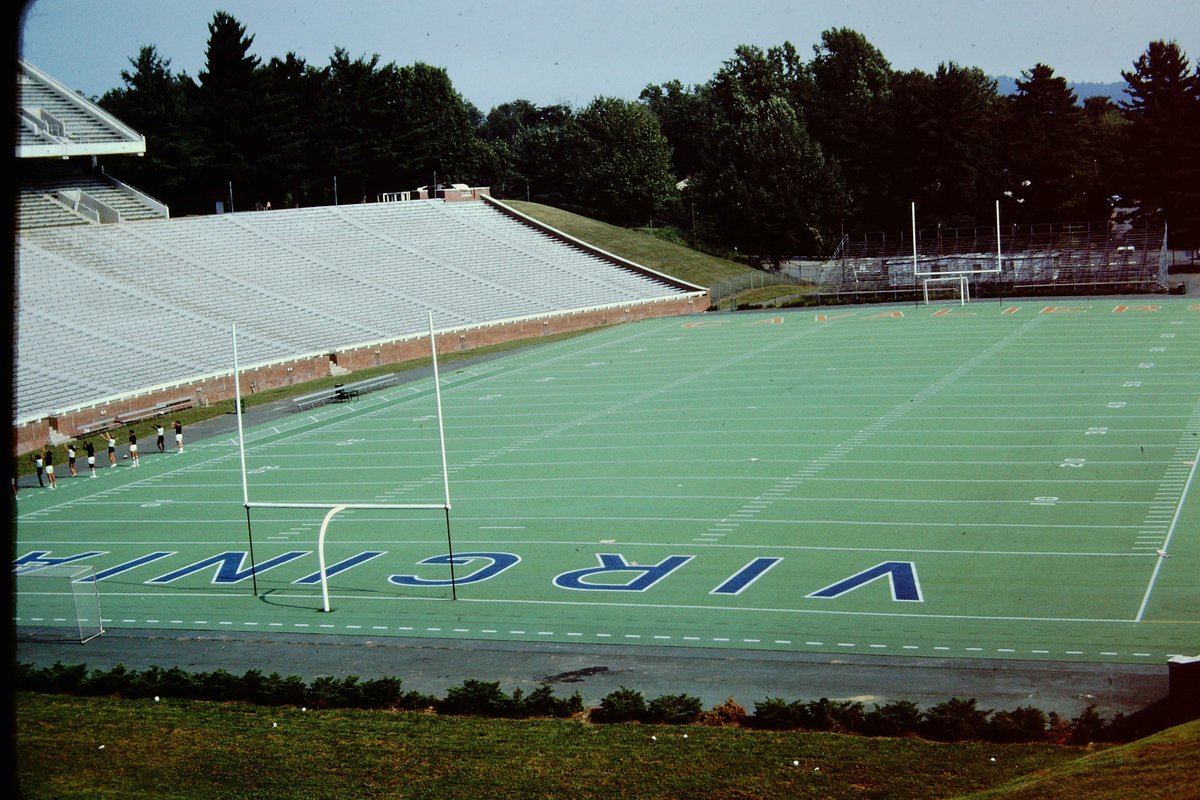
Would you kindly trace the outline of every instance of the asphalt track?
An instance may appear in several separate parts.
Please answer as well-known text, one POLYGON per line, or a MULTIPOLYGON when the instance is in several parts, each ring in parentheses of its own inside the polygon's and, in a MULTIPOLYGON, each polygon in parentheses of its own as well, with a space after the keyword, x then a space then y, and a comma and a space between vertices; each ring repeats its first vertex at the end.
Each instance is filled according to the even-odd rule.
MULTIPOLYGON (((241 634, 143 630, 111 631, 85 644, 18 640, 15 645, 16 662, 35 665, 86 664, 89 669, 175 667, 196 673, 223 669, 237 676, 250 670, 299 676, 308 682, 320 676, 399 677, 404 688, 439 696, 468 679, 499 681, 502 691, 530 690, 546 682, 562 697, 579 690, 586 705, 597 705, 604 696, 621 687, 638 690, 648 699, 667 694, 687 693, 710 707, 731 697, 752 711, 754 703, 772 697, 788 700, 853 699, 868 706, 909 699, 924 708, 952 697, 975 698, 980 708, 1007 709, 1030 705, 1071 717, 1092 705, 1101 715, 1129 714, 1165 697, 1168 691, 1167 665, 889 657, 626 646, 517 643, 282 634, 241 634)), ((236 429, 236 419, 230 415, 189 426, 188 441, 228 435, 236 429)), ((285 401, 247 409, 246 425, 262 424, 292 412, 292 403, 285 401)), ((414 381, 428 376, 429 371, 415 370, 404 377, 414 381)))

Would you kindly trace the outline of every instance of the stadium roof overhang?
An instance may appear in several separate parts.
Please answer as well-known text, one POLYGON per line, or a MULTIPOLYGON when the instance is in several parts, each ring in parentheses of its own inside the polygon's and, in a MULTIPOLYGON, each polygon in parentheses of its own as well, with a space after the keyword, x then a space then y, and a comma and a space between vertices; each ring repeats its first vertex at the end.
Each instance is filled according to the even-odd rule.
POLYGON ((146 138, 89 100, 22 59, 18 59, 18 84, 36 85, 40 90, 39 100, 28 100, 18 90, 18 127, 39 140, 35 143, 26 140, 15 145, 15 155, 19 158, 68 158, 80 156, 115 155, 145 155, 146 138), (74 139, 64 124, 56 124, 59 117, 65 116, 64 109, 89 119, 87 142, 74 139))

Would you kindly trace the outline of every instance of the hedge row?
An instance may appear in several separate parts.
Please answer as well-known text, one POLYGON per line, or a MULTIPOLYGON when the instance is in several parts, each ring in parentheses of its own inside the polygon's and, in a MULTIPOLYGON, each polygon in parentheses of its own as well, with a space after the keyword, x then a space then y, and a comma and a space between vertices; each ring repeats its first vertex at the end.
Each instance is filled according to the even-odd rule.
MULTIPOLYGON (((587 714, 596 723, 633 722, 667 724, 737 725, 756 729, 829 731, 874 736, 916 736, 939 741, 983 740, 1001 743, 1046 742, 1073 744, 1132 739, 1121 715, 1108 722, 1090 707, 1071 721, 1030 706, 1008 711, 979 710, 974 699, 953 698, 922 711, 912 701, 899 701, 867 710, 861 702, 822 699, 808 702, 769 698, 755 704, 753 715, 732 699, 705 711, 699 699, 685 694, 661 696, 647 701, 641 693, 621 686, 587 714)), ((18 663, 15 682, 17 690, 88 696, 110 695, 133 699, 154 697, 243 702, 269 706, 411 710, 431 710, 441 714, 512 718, 577 716, 585 710, 580 693, 561 699, 545 684, 526 695, 519 687, 510 695, 500 690, 499 683, 470 680, 448 690, 444 698, 402 690, 400 679, 318 678, 307 684, 297 676, 265 675, 254 669, 239 677, 222 670, 200 673, 154 667, 141 672, 118 666, 108 671, 88 670, 86 665, 65 666, 60 662, 46 669, 18 663)))

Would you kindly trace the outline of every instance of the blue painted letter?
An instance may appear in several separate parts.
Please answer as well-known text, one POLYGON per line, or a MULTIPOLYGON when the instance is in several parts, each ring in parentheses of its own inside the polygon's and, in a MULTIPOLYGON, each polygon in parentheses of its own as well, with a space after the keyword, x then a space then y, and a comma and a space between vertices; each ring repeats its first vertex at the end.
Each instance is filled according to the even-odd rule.
POLYGON ((658 564, 650 565, 642 565, 627 563, 621 555, 613 554, 596 554, 602 566, 576 570, 560 574, 554 579, 553 584, 563 589, 597 591, 644 591, 693 558, 692 556, 669 556, 658 564), (635 577, 629 578, 623 583, 598 583, 583 580, 588 577, 605 573, 641 573, 635 577))
MULTIPOLYGON (((430 557, 418 563, 422 565, 448 565, 461 566, 480 559, 491 562, 465 577, 455 576, 454 584, 459 585, 484 581, 494 577, 518 563, 521 559, 513 554, 497 552, 458 553, 452 558, 448 555, 430 557)), ((428 580, 412 575, 393 575, 387 580, 394 584, 406 586, 450 586, 452 582, 448 579, 428 580)))
POLYGON ((833 599, 883 577, 888 577, 893 601, 923 602, 917 577, 915 564, 911 562, 896 562, 888 561, 877 565, 806 596, 810 598, 833 599))

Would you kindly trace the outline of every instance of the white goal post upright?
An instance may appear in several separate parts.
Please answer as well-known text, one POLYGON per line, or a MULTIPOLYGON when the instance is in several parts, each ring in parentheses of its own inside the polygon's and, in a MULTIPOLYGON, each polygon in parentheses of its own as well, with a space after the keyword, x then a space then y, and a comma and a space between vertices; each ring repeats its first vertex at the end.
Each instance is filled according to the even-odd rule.
POLYGON ((257 597, 256 565, 254 555, 251 517, 248 488, 244 441, 242 411, 242 400, 240 392, 240 370, 238 358, 236 323, 232 323, 231 328, 234 374, 234 391, 235 397, 234 412, 237 423, 240 464, 240 473, 243 492, 243 505, 246 512, 249 549, 251 561, 251 572, 253 592, 257 597))
MULTIPOLYGON (((325 546, 327 528, 334 516, 347 509, 428 510, 444 510, 449 555, 451 598, 457 600, 457 593, 450 519, 451 508, 448 465, 445 442, 436 339, 433 324, 432 312, 428 312, 428 319, 439 436, 444 497, 443 502, 406 504, 390 503, 319 503, 250 501, 249 496, 245 452, 245 442, 241 416, 240 373, 237 362, 236 325, 233 329, 234 380, 235 386, 235 412, 238 424, 238 436, 243 492, 243 504, 246 510, 250 544, 252 577, 256 571, 253 554, 251 508, 326 509, 318 537, 318 555, 324 612, 331 611, 328 586, 325 546)), ((257 597, 256 578, 253 591, 257 597)))

